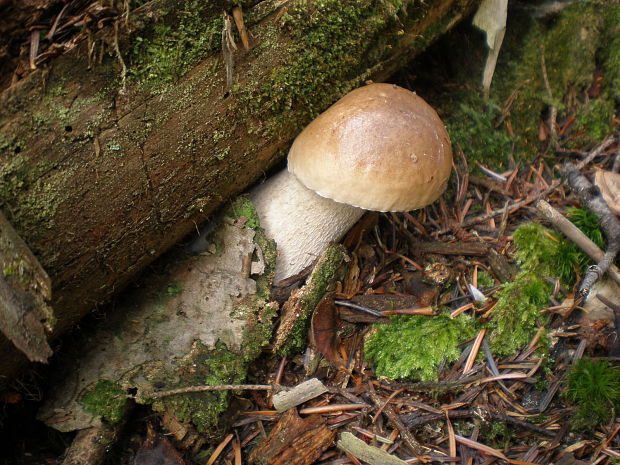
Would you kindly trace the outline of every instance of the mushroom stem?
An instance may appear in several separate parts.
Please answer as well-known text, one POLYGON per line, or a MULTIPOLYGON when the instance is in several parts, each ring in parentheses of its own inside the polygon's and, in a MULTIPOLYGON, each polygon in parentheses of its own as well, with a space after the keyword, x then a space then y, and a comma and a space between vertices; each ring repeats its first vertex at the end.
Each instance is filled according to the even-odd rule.
POLYGON ((337 202, 320 196, 300 183, 295 176, 287 170, 283 170, 252 190, 250 196, 258 214, 261 224, 267 235, 276 242, 278 253, 275 272, 274 283, 277 283, 302 271, 314 261, 327 247, 330 243, 339 241, 350 228, 365 213, 364 209, 337 202))

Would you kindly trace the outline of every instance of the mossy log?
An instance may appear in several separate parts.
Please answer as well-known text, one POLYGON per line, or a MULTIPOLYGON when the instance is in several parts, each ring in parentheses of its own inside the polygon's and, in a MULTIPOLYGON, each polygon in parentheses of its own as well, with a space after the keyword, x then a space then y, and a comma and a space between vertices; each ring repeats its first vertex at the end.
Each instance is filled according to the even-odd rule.
MULTIPOLYGON (((225 39, 227 53, 222 53, 222 30, 231 29, 231 5, 219 2, 153 0, 109 26, 89 34, 89 39, 0 94, 0 207, 51 277, 53 288, 52 304, 57 322, 52 337, 61 334, 127 284, 142 269, 205 220, 225 200, 248 187, 284 156, 286 147, 299 129, 343 94, 371 79, 381 82, 475 8, 480 0, 437 0, 422 2, 411 0, 305 0, 241 2, 251 43, 250 50, 230 50, 230 39, 225 39)), ((0 342, 0 375, 13 374, 21 356, 6 339, 0 342)))

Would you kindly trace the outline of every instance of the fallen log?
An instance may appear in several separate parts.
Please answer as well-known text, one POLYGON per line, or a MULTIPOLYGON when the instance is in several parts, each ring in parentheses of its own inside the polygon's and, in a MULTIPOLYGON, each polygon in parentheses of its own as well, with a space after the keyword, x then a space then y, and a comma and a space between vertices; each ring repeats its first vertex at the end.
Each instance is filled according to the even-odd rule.
MULTIPOLYGON (((320 2, 272 0, 242 3, 250 50, 235 48, 231 6, 224 2, 171 2, 155 0, 125 15, 92 23, 85 40, 0 94, 0 207, 50 276, 53 288, 51 304, 57 322, 51 336, 57 337, 128 284, 142 269, 201 223, 228 198, 248 187, 283 157, 290 140, 304 124, 344 94, 369 79, 384 80, 477 6, 479 0, 402 1, 398 6, 389 1, 333 0, 320 2)), ((7 339, 0 337, 0 374, 10 377, 26 360, 7 339)))

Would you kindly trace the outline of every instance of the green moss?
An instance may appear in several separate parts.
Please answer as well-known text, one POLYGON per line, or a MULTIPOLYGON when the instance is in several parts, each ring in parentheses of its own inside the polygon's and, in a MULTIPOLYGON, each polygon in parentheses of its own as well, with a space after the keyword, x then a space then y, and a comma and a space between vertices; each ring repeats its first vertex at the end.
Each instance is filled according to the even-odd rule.
MULTIPOLYGON (((265 32, 263 41, 256 49, 269 60, 277 59, 268 78, 258 72, 259 77, 246 84, 233 87, 233 92, 238 98, 236 109, 255 121, 250 132, 262 132, 268 135, 278 134, 283 128, 293 132, 324 110, 339 97, 362 83, 370 65, 379 61, 380 57, 371 51, 377 43, 385 45, 397 41, 398 32, 387 32, 387 25, 396 21, 409 25, 411 18, 421 18, 429 7, 425 4, 417 4, 414 11, 404 12, 400 1, 392 0, 373 2, 358 0, 343 2, 336 0, 298 0, 288 7, 279 24, 274 24, 265 32)), ((425 46, 420 41, 420 50, 425 46)), ((377 50, 384 50, 380 45, 377 50)))
POLYGON ((545 281, 543 277, 532 271, 521 271, 512 282, 503 284, 501 289, 496 293, 497 301, 492 314, 490 323, 494 331, 491 347, 494 353, 503 356, 511 355, 529 342, 541 324, 546 321, 547 316, 539 312, 548 304, 552 289, 552 285, 545 281))
POLYGON ((229 216, 236 220, 242 218, 246 219, 245 226, 255 230, 260 227, 259 217, 253 204, 246 196, 239 196, 234 201, 229 211, 229 216))
POLYGON ((182 287, 175 283, 169 283, 167 287, 165 292, 166 296, 171 297, 178 295, 182 292, 182 287))
POLYGON ((462 354, 457 345, 474 336, 476 329, 475 321, 467 315, 461 315, 456 318, 451 318, 445 313, 433 317, 423 316, 402 316, 391 318, 391 324, 383 325, 375 325, 377 332, 367 340, 365 346, 366 355, 372 360, 378 376, 385 376, 393 379, 402 378, 415 378, 425 381, 438 379, 438 369, 442 364, 454 361, 462 354))
POLYGON ((164 21, 156 23, 140 31, 140 35, 134 37, 130 57, 129 75, 138 81, 143 87, 156 92, 162 91, 185 74, 195 64, 221 47, 221 34, 223 26, 221 11, 216 5, 198 0, 185 0, 181 6, 169 1, 161 6, 164 21), (217 18, 210 21, 204 18, 217 18))
MULTIPOLYGON (((513 235, 516 251, 515 256, 521 268, 520 272, 512 282, 505 283, 495 295, 497 299, 490 322, 495 331, 492 347, 498 355, 510 355, 530 341, 536 331, 538 326, 545 323, 546 317, 540 313, 541 309, 548 305, 552 285, 543 278, 552 278, 559 277, 566 286, 570 287, 574 285, 578 271, 591 260, 571 242, 553 233, 541 225, 533 222, 520 225, 513 235)), ((601 246, 603 240, 596 216, 586 210, 578 209, 570 209, 566 215, 587 235, 601 246)))
MULTIPOLYGON (((246 361, 240 354, 230 349, 223 342, 218 342, 215 348, 210 350, 204 346, 195 347, 187 359, 185 364, 178 369, 179 387, 187 386, 206 385, 235 384, 242 382, 245 377, 246 361)), ((178 421, 193 423, 200 432, 205 432, 218 423, 219 415, 227 409, 230 393, 227 391, 192 393, 167 397, 157 401, 152 405, 156 410, 173 412, 178 421)))
POLYGON ((608 421, 613 410, 617 411, 620 406, 620 369, 611 365, 606 361, 600 361, 588 359, 581 359, 571 369, 568 378, 566 397, 578 407, 573 419, 573 425, 574 429, 591 430, 603 423, 608 421))
POLYGON ((505 423, 498 421, 494 421, 487 423, 483 423, 483 427, 481 430, 481 438, 483 439, 483 443, 498 449, 508 450, 510 443, 516 436, 513 430, 505 423))
POLYGON ((10 263, 4 265, 2 270, 4 278, 8 278, 19 274, 19 263, 14 262, 10 262, 10 263))
POLYGON ((460 146, 465 150, 468 160, 477 161, 496 170, 506 169, 509 156, 512 152, 515 138, 510 136, 502 129, 495 128, 494 121, 499 115, 500 111, 497 105, 490 101, 486 101, 476 93, 463 93, 457 108, 450 112, 445 122, 453 144, 460 146))
POLYGON ((558 121, 566 120, 575 114, 576 120, 570 132, 569 145, 580 145, 601 139, 609 133, 614 106, 609 91, 614 86, 607 86, 607 82, 617 78, 607 64, 611 57, 604 57, 611 36, 618 37, 617 25, 612 18, 618 16, 618 7, 599 1, 583 1, 567 6, 557 20, 552 22, 534 21, 528 17, 521 17, 509 28, 496 73, 493 93, 499 101, 506 102, 510 96, 514 96, 508 120, 518 140, 517 154, 532 154, 538 145, 538 124, 550 104, 558 109, 558 121), (595 70, 600 60, 604 60, 603 68, 609 76, 604 79, 604 89, 599 97, 588 102, 580 101, 592 84, 595 70), (549 84, 549 91, 545 84, 541 54, 544 54, 545 66, 549 84))
POLYGON ((86 411, 94 415, 99 416, 111 423, 116 423, 122 420, 125 410, 125 406, 127 399, 126 394, 120 386, 110 381, 103 380, 98 382, 95 386, 85 392, 80 401, 83 405, 86 411))
POLYGON ((495 285, 495 281, 493 277, 490 273, 485 270, 482 270, 478 272, 478 287, 482 289, 486 289, 491 288, 495 285))

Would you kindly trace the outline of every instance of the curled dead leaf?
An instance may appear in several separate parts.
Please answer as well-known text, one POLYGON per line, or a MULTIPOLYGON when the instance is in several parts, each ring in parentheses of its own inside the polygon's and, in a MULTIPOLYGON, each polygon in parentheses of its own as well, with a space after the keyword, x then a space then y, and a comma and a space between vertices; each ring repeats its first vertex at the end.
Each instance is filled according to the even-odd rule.
POLYGON ((620 216, 620 174, 614 172, 603 170, 596 170, 594 182, 599 189, 602 196, 611 210, 618 216, 620 216))

